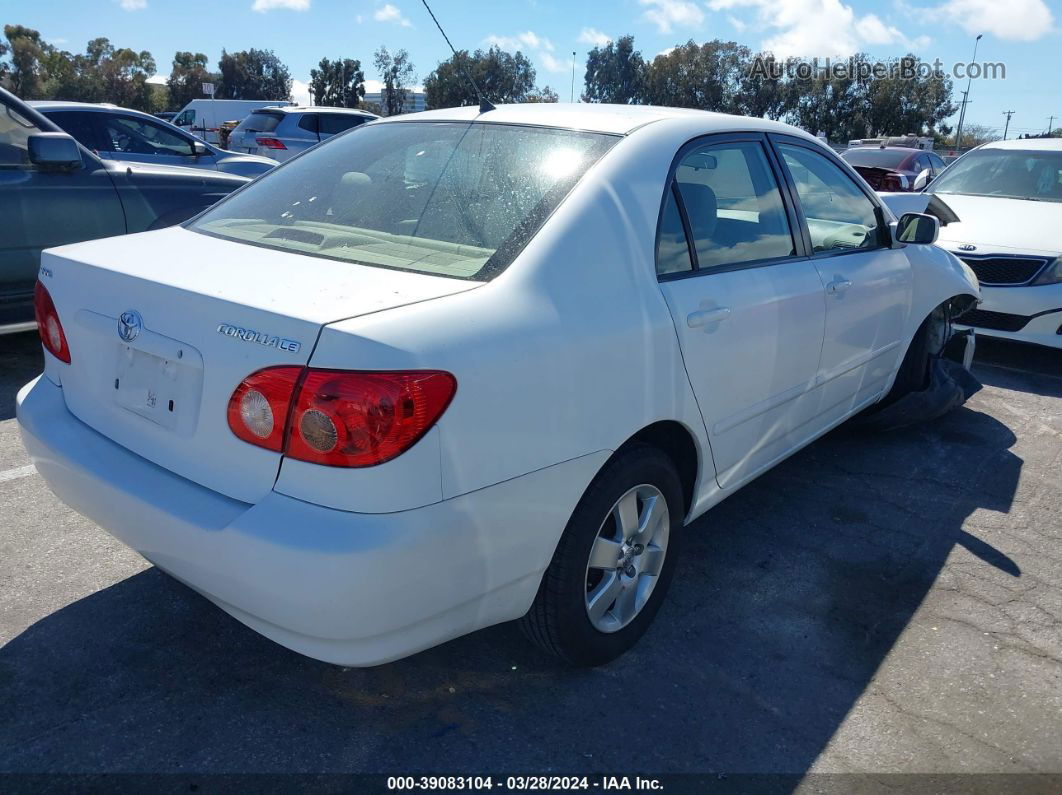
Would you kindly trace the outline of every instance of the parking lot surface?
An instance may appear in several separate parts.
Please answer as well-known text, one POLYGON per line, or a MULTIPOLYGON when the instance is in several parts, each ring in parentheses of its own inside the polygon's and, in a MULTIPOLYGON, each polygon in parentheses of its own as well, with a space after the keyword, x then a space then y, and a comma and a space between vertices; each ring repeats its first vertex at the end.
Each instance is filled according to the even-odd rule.
POLYGON ((399 662, 370 669, 345 669, 301 657, 258 636, 58 502, 33 471, 19 442, 13 404, 16 389, 40 370, 39 346, 33 334, 0 339, 0 772, 503 772, 1062 773, 1062 354, 982 340, 975 372, 986 387, 964 407, 935 422, 885 435, 838 429, 739 492, 691 526, 673 587, 653 627, 631 653, 600 670, 568 670, 526 644, 513 624, 494 627, 399 662))

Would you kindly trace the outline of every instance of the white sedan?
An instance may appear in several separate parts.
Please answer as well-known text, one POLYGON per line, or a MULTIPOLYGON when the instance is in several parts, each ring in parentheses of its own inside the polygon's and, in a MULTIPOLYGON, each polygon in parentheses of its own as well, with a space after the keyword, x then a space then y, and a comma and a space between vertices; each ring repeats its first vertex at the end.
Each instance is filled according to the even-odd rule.
POLYGON ((997 141, 971 151, 952 164, 923 194, 891 194, 883 199, 895 208, 922 211, 927 207, 942 220, 939 245, 955 253, 975 271, 983 290, 983 303, 959 321, 982 335, 1062 348, 1062 138, 997 141))
POLYGON ((937 219, 913 214, 896 221, 859 177, 818 140, 780 123, 699 112, 643 107, 529 105, 443 110, 373 122, 297 157, 179 228, 55 248, 44 253, 36 295, 46 371, 17 396, 24 445, 55 494, 156 564, 265 636, 302 653, 349 666, 390 661, 488 625, 521 617, 530 638, 574 664, 600 664, 624 652, 645 631, 665 597, 687 525, 733 491, 856 413, 924 388, 931 360, 946 344, 951 316, 979 300, 977 280, 954 256, 934 246, 937 219))

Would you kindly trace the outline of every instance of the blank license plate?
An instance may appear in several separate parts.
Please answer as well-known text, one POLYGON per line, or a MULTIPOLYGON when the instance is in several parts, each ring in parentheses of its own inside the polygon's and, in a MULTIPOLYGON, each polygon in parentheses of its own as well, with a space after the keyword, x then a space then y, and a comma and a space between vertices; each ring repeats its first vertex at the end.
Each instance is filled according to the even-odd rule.
POLYGON ((164 427, 171 429, 175 428, 182 412, 181 387, 180 381, 183 368, 173 361, 123 345, 119 353, 118 371, 115 377, 114 386, 117 404, 164 427))

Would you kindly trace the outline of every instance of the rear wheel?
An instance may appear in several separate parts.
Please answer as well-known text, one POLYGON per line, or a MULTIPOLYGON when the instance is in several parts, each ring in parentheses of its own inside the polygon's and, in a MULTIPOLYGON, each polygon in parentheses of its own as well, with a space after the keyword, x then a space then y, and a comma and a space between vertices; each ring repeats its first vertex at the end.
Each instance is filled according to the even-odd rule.
POLYGON ((652 621, 666 593, 674 570, 675 548, 682 522, 683 506, 681 481, 671 460, 656 448, 637 443, 617 454, 595 478, 574 511, 545 574, 533 606, 521 623, 526 635, 539 646, 574 665, 598 665, 610 661, 634 645, 652 621))

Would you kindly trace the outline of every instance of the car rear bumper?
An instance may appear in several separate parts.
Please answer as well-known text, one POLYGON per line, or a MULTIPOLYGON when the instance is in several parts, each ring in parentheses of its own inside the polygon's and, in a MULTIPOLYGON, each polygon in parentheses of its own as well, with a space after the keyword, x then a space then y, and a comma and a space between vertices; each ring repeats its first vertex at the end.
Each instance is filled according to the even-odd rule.
POLYGON ((528 610, 558 538, 584 488, 607 457, 607 451, 575 459, 466 495, 410 511, 387 514, 359 514, 328 509, 271 492, 255 505, 236 501, 154 465, 89 428, 67 410, 61 388, 40 377, 19 391, 17 409, 24 444, 39 472, 61 500, 249 626, 286 647, 315 658, 344 665, 372 665, 393 660, 485 626, 518 617, 528 610))

